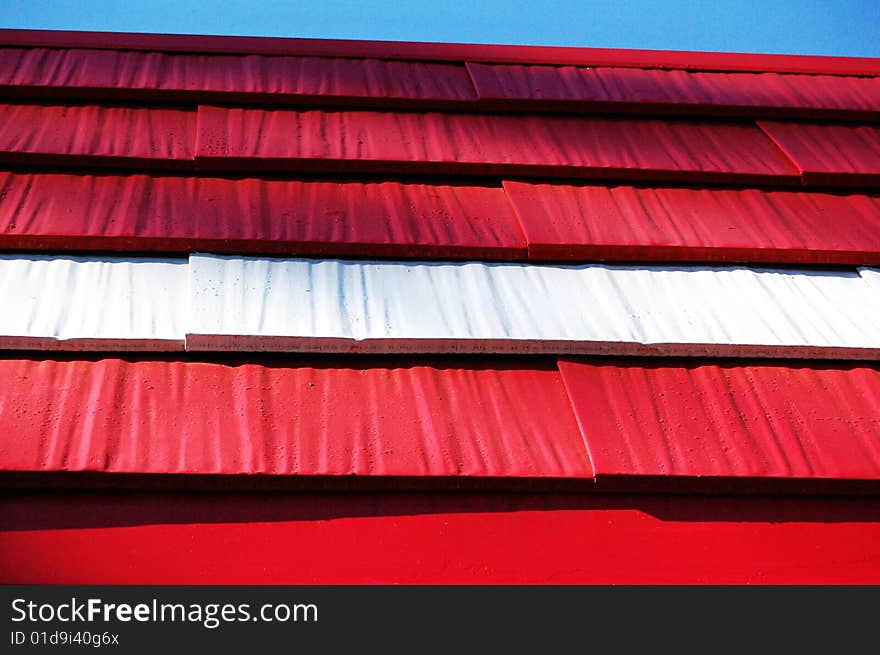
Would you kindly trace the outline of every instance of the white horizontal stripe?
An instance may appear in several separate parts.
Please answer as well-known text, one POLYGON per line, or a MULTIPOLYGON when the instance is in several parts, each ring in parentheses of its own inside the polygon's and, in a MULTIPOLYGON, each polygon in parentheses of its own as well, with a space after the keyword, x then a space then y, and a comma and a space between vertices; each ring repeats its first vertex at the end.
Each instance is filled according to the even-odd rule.
POLYGON ((525 264, 373 262, 325 260, 246 258, 194 255, 190 258, 191 316, 188 325, 187 349, 394 352, 478 352, 699 354, 808 357, 880 357, 880 305, 877 291, 854 270, 835 271, 688 266, 542 266, 525 264))
POLYGON ((183 347, 184 334, 190 350, 287 350, 313 352, 468 352, 697 354, 806 357, 859 357, 880 359, 880 271, 867 268, 835 271, 686 266, 541 266, 525 264, 367 262, 328 260, 245 258, 195 255, 187 259, 128 258, 0 255, 0 348, 163 350, 183 347))
POLYGON ((77 349, 147 349, 151 350, 182 349, 185 332, 185 309, 187 305, 187 259, 3 255, 0 261, 0 348, 77 349))

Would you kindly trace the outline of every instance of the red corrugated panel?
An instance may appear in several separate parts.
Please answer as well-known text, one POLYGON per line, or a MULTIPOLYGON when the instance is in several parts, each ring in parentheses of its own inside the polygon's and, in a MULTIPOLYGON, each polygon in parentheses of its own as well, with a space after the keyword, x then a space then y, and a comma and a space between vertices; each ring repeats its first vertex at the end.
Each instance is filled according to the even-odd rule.
POLYGON ((194 139, 196 128, 196 111, 173 109, 86 106, 59 106, 0 104, 0 162, 50 164, 80 164, 126 166, 132 165, 167 168, 192 167, 194 139))
POLYGON ((468 61, 563 65, 746 71, 875 76, 880 75, 880 62, 877 58, 673 51, 540 46, 317 39, 73 31, 26 30, 0 29, 0 44, 19 47, 82 48, 159 51, 167 52, 319 56, 324 57, 367 57, 385 59, 464 62, 468 61))
POLYGON ((198 210, 209 226, 223 226, 231 238, 251 239, 246 245, 250 251, 279 251, 327 255, 518 259, 526 257, 526 245, 516 217, 501 188, 396 183, 290 182, 285 181, 201 179, 198 183, 198 210))
POLYGON ((529 494, 209 494, 7 493, 0 502, 0 583, 137 584, 701 584, 880 583, 880 502, 876 499, 759 498, 529 494))
POLYGON ((109 473, 179 474, 252 474, 318 476, 405 476, 589 478, 592 472, 558 371, 554 365, 537 363, 527 370, 473 359, 458 363, 358 363, 349 367, 337 360, 320 365, 101 360, 89 361, 26 360, 0 359, 0 388, 5 390, 0 412, 0 471, 95 471, 109 473))
POLYGON ((581 112, 590 110, 641 113, 703 114, 714 116, 725 114, 754 115, 836 116, 880 120, 880 78, 739 73, 711 73, 676 70, 488 65, 469 63, 468 68, 483 104, 488 107, 581 112))
POLYGON ((219 56, 102 50, 17 49, 0 49, 0 91, 18 96, 67 97, 182 100, 305 103, 339 103, 366 105, 400 105, 467 106, 477 99, 464 65, 435 63, 311 57, 219 56))
POLYGON ((796 170, 769 139, 752 124, 724 124, 646 120, 586 119, 555 117, 389 112, 274 111, 200 107, 197 158, 201 166, 220 169, 261 168, 396 172, 428 172, 444 174, 535 174, 551 176, 590 176, 646 179, 797 183, 796 170))
POLYGON ((654 261, 733 261, 818 264, 880 264, 880 198, 875 196, 741 189, 638 188, 629 186, 576 186, 504 182, 504 188, 519 217, 529 248, 530 257, 537 259, 580 259, 654 261))
POLYGON ((703 478, 731 477, 877 480, 880 476, 880 370, 870 367, 807 367, 803 366, 678 363, 653 364, 616 362, 602 363, 562 361, 560 367, 598 479, 617 477, 648 476, 703 478))
POLYGON ((815 185, 831 185, 880 186, 880 128, 866 125, 856 126, 850 125, 788 123, 762 121, 758 124, 792 160, 802 172, 805 184, 815 185))
POLYGON ((19 249, 119 250, 185 252, 197 250, 228 253, 520 259, 526 256, 525 242, 515 216, 501 188, 395 183, 316 182, 134 176, 104 176, 0 172, 0 248, 19 249))

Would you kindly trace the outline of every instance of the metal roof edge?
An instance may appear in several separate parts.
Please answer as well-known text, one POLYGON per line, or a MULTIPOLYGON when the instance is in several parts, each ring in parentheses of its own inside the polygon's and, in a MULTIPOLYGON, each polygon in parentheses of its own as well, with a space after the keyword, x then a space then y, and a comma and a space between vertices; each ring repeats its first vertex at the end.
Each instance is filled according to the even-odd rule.
POLYGON ((41 30, 0 29, 0 46, 18 47, 78 48, 222 54, 242 54, 346 57, 431 61, 592 66, 752 72, 796 73, 857 76, 880 76, 880 58, 676 51, 574 47, 379 41, 264 37, 41 30))

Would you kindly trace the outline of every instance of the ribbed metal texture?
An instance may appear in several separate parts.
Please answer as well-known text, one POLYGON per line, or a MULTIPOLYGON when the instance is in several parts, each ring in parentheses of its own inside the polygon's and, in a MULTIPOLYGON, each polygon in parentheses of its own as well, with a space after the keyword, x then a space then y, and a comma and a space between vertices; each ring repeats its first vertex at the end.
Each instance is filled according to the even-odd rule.
POLYGON ((524 259, 527 249, 517 219, 501 188, 425 184, 274 181, 252 179, 234 180, 203 178, 0 173, 0 248, 163 251, 188 252, 199 249, 227 253, 397 256, 495 258, 524 259))
POLYGON ((197 211, 204 222, 203 231, 223 229, 223 237, 251 241, 250 251, 285 249, 312 254, 494 258, 525 258, 526 246, 517 219, 501 188, 436 184, 366 183, 200 179, 197 184, 197 211))
POLYGON ((623 177, 641 179, 796 183, 797 171, 772 142, 751 123, 733 124, 582 118, 391 112, 348 112, 235 109, 202 106, 199 110, 198 162, 202 166, 226 169, 263 168, 399 172, 424 172, 470 174, 623 177))
POLYGON ((591 477, 592 471, 559 373, 553 363, 539 363, 519 369, 487 361, 358 363, 326 362, 318 366, 273 363, 94 360, 72 361, 0 359, 0 388, 5 389, 0 409, 0 471, 93 471, 107 473, 188 474, 255 474, 315 476, 591 477))
POLYGON ((631 112, 661 111, 682 114, 689 113, 759 115, 767 114, 849 116, 880 120, 880 78, 807 75, 789 75, 773 73, 732 73, 636 68, 594 68, 481 64, 467 63, 468 68, 482 102, 491 106, 504 107, 511 104, 523 108, 583 111, 590 108, 631 112))
POLYGON ((768 356, 875 357, 880 355, 880 304, 875 291, 854 271, 638 266, 554 266, 472 263, 420 263, 248 258, 195 255, 190 258, 191 317, 188 327, 188 349, 401 352, 489 352, 707 354, 768 356))
POLYGON ((0 104, 0 161, 46 164, 170 167, 192 166, 197 112, 183 109, 86 106, 69 106, 0 104))
POLYGON ((0 44, 13 47, 94 48, 133 51, 314 56, 329 57, 371 57, 386 60, 440 61, 460 63, 469 61, 561 65, 737 71, 765 71, 819 74, 868 76, 880 76, 880 65, 877 58, 679 51, 504 45, 288 38, 70 31, 0 29, 0 44))
POLYGON ((456 64, 337 58, 202 55, 84 49, 0 48, 0 87, 8 87, 19 95, 38 92, 71 95, 77 90, 107 98, 178 98, 201 99, 208 97, 256 100, 260 98, 280 102, 332 101, 397 100, 463 103, 476 100, 476 94, 464 65, 456 64))
POLYGON ((575 186, 505 182, 504 188, 520 219, 531 257, 541 259, 582 259, 654 261, 732 261, 829 264, 855 264, 880 263, 880 199, 876 196, 746 189, 644 188, 625 186, 575 186))
POLYGON ((289 494, 45 492, 7 492, 0 497, 0 582, 8 584, 402 584, 880 584, 880 499, 779 497, 747 498, 683 496, 598 496, 590 494, 310 493, 289 494))
POLYGON ((790 158, 802 172, 805 183, 815 185, 846 185, 880 187, 880 128, 868 125, 848 125, 787 123, 762 121, 758 124, 790 158))
POLYGON ((0 348, 171 350, 183 348, 187 302, 187 260, 181 259, 51 256, 35 255, 0 255, 0 327, 0 348))
POLYGON ((875 367, 817 367, 762 365, 673 364, 662 366, 624 363, 585 363, 566 361, 559 363, 597 476, 648 476, 830 478, 880 479, 880 371, 875 367))

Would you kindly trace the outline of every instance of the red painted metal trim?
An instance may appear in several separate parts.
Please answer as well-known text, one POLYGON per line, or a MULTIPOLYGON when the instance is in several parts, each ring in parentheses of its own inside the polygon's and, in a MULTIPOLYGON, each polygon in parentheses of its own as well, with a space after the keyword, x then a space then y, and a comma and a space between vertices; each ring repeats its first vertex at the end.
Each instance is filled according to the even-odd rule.
POLYGON ((531 260, 688 261, 863 265, 880 265, 880 197, 871 195, 737 189, 659 188, 623 186, 578 186, 505 182, 504 188, 517 213, 527 240, 531 260))
POLYGON ((876 480, 880 478, 880 371, 874 366, 793 366, 741 364, 591 362, 572 360, 559 365, 598 479, 649 477, 662 478, 713 478, 725 477, 876 480))
POLYGON ((603 496, 576 494, 143 494, 49 492, 4 494, 0 504, 0 583, 89 584, 773 584, 880 584, 880 500, 866 499, 603 496))
POLYGON ((165 108, 43 105, 27 104, 0 104, 0 162, 12 164, 59 165, 168 168, 192 168, 198 115, 192 110, 165 108))
POLYGON ((880 75, 880 59, 873 58, 645 50, 566 47, 340 40, 165 34, 24 30, 0 30, 0 45, 23 47, 84 48, 225 54, 293 55, 333 57, 362 57, 432 61, 507 63, 713 70, 872 76, 880 75))
POLYGON ((196 160, 202 170, 300 170, 344 172, 427 173, 446 175, 539 176, 788 185, 801 183, 795 166, 752 122, 724 123, 502 115, 356 111, 303 111, 246 109, 200 106, 196 160))
POLYGON ((615 114, 630 115, 782 117, 805 119, 880 121, 880 78, 803 75, 791 75, 620 68, 487 65, 468 62, 467 67, 479 96, 479 105, 483 110, 615 114))
POLYGON ((213 252, 217 253, 418 258, 526 259, 527 249, 519 224, 501 188, 426 184, 295 181, 246 179, 234 180, 209 178, 15 173, 0 172, 0 248, 43 250, 98 250, 156 252, 213 252))
POLYGON ((466 68, 460 64, 307 57, 224 56, 100 50, 7 49, 0 49, 0 95, 18 99, 33 98, 56 102, 61 98, 80 99, 87 102, 110 100, 118 102, 241 103, 251 104, 367 106, 456 109, 473 108, 477 97, 466 68))
POLYGON ((552 361, 542 360, 524 368, 494 360, 430 361, 368 360, 347 363, 338 359, 316 363, 235 362, 133 361, 116 359, 72 360, 0 359, 0 388, 4 389, 0 413, 0 470, 8 472, 51 472, 78 471, 126 474, 186 474, 300 476, 350 476, 482 478, 592 478, 592 471, 559 373, 552 361))
POLYGON ((855 186, 880 188, 880 127, 869 125, 818 124, 759 121, 758 125, 794 163, 801 172, 805 184, 819 186, 855 186))

